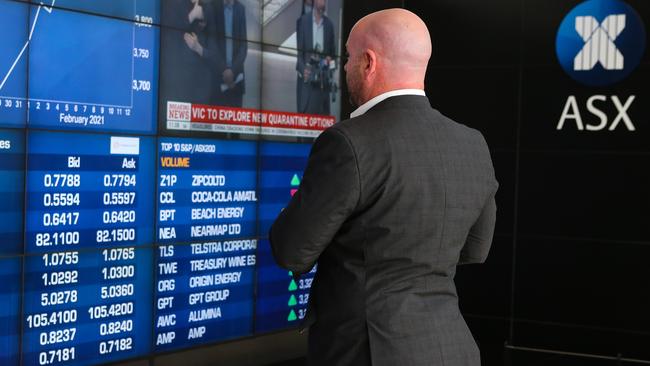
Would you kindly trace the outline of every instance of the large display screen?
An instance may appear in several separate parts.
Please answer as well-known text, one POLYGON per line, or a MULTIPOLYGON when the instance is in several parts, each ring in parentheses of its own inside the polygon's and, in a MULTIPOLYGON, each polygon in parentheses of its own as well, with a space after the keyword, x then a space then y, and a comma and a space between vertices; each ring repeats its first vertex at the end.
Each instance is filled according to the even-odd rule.
POLYGON ((274 264, 268 237, 269 226, 299 188, 313 140, 339 119, 341 0, 292 1, 234 0, 48 0, 44 1, 0 0, 0 284, 0 365, 93 365, 133 359, 152 358, 159 354, 297 327, 306 314, 311 284, 317 269, 298 277, 274 264))

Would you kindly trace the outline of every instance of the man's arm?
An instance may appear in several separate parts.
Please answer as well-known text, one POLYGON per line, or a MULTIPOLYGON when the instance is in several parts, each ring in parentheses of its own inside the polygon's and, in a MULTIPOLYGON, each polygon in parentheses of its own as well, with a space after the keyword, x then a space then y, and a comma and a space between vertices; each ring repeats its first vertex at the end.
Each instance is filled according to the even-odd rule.
POLYGON ((303 23, 306 18, 303 14, 298 20, 296 25, 297 27, 296 35, 297 37, 297 49, 298 55, 297 60, 296 69, 301 76, 305 68, 305 64, 304 60, 306 51, 304 43, 304 27, 303 23))
POLYGON ((238 42, 237 53, 233 57, 232 68, 235 78, 236 78, 238 74, 243 73, 244 69, 244 63, 247 56, 248 49, 247 46, 247 30, 246 23, 245 8, 242 4, 235 2, 237 9, 238 9, 235 21, 238 29, 236 33, 233 32, 234 37, 233 42, 238 42))
POLYGON ((487 258, 491 245, 495 228, 496 216, 496 205, 493 193, 483 208, 479 217, 470 230, 465 244, 460 254, 459 264, 483 263, 487 258))
POLYGON ((208 65, 211 69, 215 69, 218 61, 217 46, 217 35, 216 12, 215 8, 212 2, 205 2, 204 8, 204 12, 206 20, 205 36, 205 45, 202 46, 202 53, 197 52, 208 65))
POLYGON ((321 134, 313 146, 303 178, 299 188, 286 208, 281 212, 271 228, 269 236, 274 257, 279 265, 298 274, 306 273, 310 270, 348 217, 352 214, 357 205, 360 195, 360 184, 356 156, 346 136, 336 129, 330 128, 321 134))
POLYGON ((335 57, 337 52, 336 47, 336 45, 334 33, 334 26, 332 22, 329 18, 325 18, 327 21, 327 28, 330 30, 325 34, 326 38, 325 41, 327 45, 327 47, 323 49, 325 50, 326 56, 330 56, 333 60, 335 57))
POLYGON ((208 2, 210 15, 207 19, 208 19, 209 30, 208 34, 209 38, 209 43, 204 51, 204 58, 208 60, 211 64, 211 66, 217 76, 217 80, 221 81, 223 71, 226 69, 225 51, 225 39, 224 26, 225 20, 224 15, 223 0, 218 1, 212 1, 208 2))

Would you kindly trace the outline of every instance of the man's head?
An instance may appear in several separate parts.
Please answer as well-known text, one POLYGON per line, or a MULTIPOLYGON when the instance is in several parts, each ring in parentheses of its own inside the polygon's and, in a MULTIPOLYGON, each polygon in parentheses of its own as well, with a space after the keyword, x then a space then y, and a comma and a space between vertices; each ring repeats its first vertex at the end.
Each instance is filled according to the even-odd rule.
POLYGON ((326 9, 326 0, 313 0, 313 9, 319 13, 319 15, 323 15, 325 13, 326 9))
POLYGON ((358 21, 354 26, 351 31, 346 44, 348 59, 345 65, 346 79, 351 101, 354 105, 359 106, 376 96, 388 91, 399 89, 424 89, 424 79, 432 48, 430 36, 426 25, 418 16, 411 12, 403 9, 389 9, 370 14, 358 21))

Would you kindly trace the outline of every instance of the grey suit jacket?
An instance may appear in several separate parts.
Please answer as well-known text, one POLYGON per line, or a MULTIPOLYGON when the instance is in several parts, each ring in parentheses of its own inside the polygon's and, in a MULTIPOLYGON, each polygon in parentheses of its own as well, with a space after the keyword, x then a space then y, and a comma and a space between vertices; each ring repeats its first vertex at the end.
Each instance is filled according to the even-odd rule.
POLYGON ((309 359, 311 365, 340 365, 479 366, 480 360, 478 348, 459 310, 454 275, 458 264, 484 262, 488 254, 494 230, 496 207, 494 197, 498 186, 486 142, 479 132, 450 120, 431 107, 427 98, 419 96, 400 96, 386 99, 360 117, 344 121, 326 130, 316 141, 312 149, 302 183, 286 209, 279 216, 269 232, 275 260, 282 266, 297 273, 307 272, 318 261, 318 269, 311 292, 307 318, 310 324, 309 359))

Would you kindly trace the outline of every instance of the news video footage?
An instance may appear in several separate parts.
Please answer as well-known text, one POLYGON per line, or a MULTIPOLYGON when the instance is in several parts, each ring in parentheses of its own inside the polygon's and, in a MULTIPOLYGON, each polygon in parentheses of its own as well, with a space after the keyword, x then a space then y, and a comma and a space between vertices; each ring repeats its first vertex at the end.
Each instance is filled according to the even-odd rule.
POLYGON ((267 234, 274 219, 299 188, 311 145, 319 133, 339 120, 340 100, 341 0, 0 0, 0 201, 0 304, 0 365, 92 365, 139 358, 297 327, 305 313, 315 269, 299 278, 274 264, 267 234))

